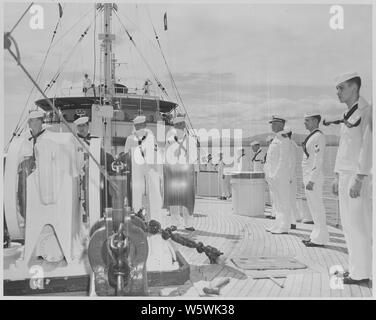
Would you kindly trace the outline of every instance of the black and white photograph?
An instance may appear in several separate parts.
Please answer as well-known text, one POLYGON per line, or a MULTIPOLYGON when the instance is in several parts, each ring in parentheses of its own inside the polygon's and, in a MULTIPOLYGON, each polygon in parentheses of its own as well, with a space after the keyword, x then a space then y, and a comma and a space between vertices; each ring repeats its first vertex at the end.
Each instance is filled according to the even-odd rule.
MULTIPOLYGON (((97 299, 107 298, 192 299, 192 308, 185 313, 195 315, 194 300, 217 299, 371 299, 373 295, 373 217, 372 202, 374 63, 375 2, 253 2, 163 2, 159 1, 69 2, 52 0, 44 2, 2 2, 3 27, 3 167, 2 185, 3 213, 2 284, 4 297, 43 299, 50 297, 97 299)), ((223 305, 222 314, 235 314, 231 307, 223 305)), ((159 314, 149 306, 141 314, 159 314)))

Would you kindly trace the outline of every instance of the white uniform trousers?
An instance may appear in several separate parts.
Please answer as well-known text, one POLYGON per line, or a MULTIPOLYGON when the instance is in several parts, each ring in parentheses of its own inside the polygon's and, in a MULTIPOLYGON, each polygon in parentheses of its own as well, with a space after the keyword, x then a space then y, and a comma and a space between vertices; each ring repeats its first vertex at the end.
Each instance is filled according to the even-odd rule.
POLYGON ((289 192, 289 206, 290 210, 291 224, 296 224, 297 220, 300 220, 299 212, 297 206, 297 201, 296 197, 297 191, 297 184, 296 177, 292 179, 292 181, 289 186, 290 187, 289 192))
POLYGON ((355 172, 339 172, 339 204, 341 220, 349 254, 349 276, 353 279, 357 280, 371 278, 372 272, 372 195, 369 177, 365 177, 362 184, 361 196, 356 198, 350 198, 349 191, 355 177, 355 172))
POLYGON ((270 216, 272 217, 276 217, 276 206, 273 194, 274 193, 273 188, 273 186, 271 182, 267 182, 269 191, 271 206, 271 212, 270 216))
POLYGON ((220 192, 219 192, 222 197, 229 197, 231 193, 230 191, 229 184, 230 176, 228 175, 220 175, 219 173, 218 177, 220 189, 220 192))
POLYGON ((170 206, 171 221, 171 225, 178 227, 178 228, 182 226, 181 216, 182 214, 183 220, 184 228, 193 227, 193 215, 190 215, 188 210, 186 207, 182 206, 170 206))
POLYGON ((270 230, 272 232, 280 233, 283 232, 287 232, 290 228, 291 220, 289 208, 290 196, 289 183, 288 179, 279 179, 271 182, 271 186, 273 203, 275 206, 275 210, 276 218, 274 223, 270 230))
POLYGON ((146 203, 146 198, 145 198, 148 193, 148 176, 147 172, 148 170, 147 165, 136 165, 132 163, 133 167, 132 178, 132 202, 133 210, 136 212, 145 207, 146 203))
MULTIPOLYGON (((314 223, 312 232, 310 236, 310 239, 313 243, 321 245, 326 245, 329 241, 329 234, 326 221, 326 217, 325 208, 323 202, 323 177, 321 177, 314 183, 313 190, 309 190, 305 189, 305 193, 307 201, 308 208, 312 217, 314 223)), ((309 182, 305 181, 305 185, 309 182)))

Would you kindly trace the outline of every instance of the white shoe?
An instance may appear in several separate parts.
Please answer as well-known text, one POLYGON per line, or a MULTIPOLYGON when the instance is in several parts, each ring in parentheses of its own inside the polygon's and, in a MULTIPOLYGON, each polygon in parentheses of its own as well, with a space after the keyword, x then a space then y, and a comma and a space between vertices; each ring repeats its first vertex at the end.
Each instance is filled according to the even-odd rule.
POLYGON ((271 233, 274 234, 288 234, 288 229, 287 231, 283 230, 272 230, 271 233))

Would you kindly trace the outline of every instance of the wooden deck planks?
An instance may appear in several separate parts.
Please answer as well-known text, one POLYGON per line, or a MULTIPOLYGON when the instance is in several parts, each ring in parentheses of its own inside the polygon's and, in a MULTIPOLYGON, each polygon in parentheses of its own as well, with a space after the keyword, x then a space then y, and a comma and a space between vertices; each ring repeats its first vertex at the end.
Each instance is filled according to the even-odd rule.
MULTIPOLYGON (((334 265, 343 265, 346 269, 348 255, 336 248, 306 248, 301 242, 302 237, 310 235, 311 226, 297 224, 298 229, 287 235, 273 235, 265 231, 266 227, 270 225, 275 221, 256 217, 233 215, 230 203, 217 200, 198 199, 197 203, 198 213, 205 215, 196 218, 197 233, 192 233, 196 241, 200 241, 216 247, 225 253, 223 259, 228 267, 224 266, 220 269, 213 269, 207 278, 230 276, 230 284, 221 289, 221 296, 226 297, 339 297, 369 297, 372 293, 372 289, 368 287, 350 286, 345 286, 343 290, 334 290, 330 288, 329 268, 334 265), (237 272, 226 269, 233 266, 229 259, 233 256, 290 256, 303 257, 306 263, 314 268, 313 272, 306 271, 286 274, 286 278, 276 278, 279 282, 284 284, 284 289, 280 288, 269 279, 253 279, 245 275, 241 278, 237 272)), ((181 248, 184 256, 191 265, 209 265, 206 256, 200 255, 193 249, 181 248)), ((330 238, 343 237, 342 231, 331 227, 330 232, 336 234, 330 238)), ((343 247, 343 243, 331 242, 329 246, 343 247)))

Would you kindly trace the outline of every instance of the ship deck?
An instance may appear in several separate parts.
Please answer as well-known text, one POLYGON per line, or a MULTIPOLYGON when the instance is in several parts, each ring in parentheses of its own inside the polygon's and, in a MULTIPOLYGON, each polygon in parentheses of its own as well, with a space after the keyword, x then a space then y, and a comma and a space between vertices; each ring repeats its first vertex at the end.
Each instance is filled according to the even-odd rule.
MULTIPOLYGON (((190 280, 184 285, 177 287, 151 288, 151 295, 164 296, 180 296, 184 298, 205 297, 211 297, 203 293, 203 288, 223 278, 229 278, 230 282, 220 290, 220 294, 213 297, 228 298, 286 298, 291 297, 314 298, 372 297, 372 282, 366 285, 343 285, 342 289, 331 285, 335 279, 331 278, 329 271, 333 266, 342 266, 345 271, 348 265, 348 255, 343 232, 339 229, 329 226, 330 238, 330 243, 324 247, 307 248, 300 240, 308 237, 312 229, 312 225, 298 223, 296 230, 290 230, 289 234, 274 235, 264 230, 274 221, 263 217, 251 217, 236 215, 232 213, 231 201, 223 201, 212 198, 200 198, 196 200, 194 232, 182 232, 197 241, 201 241, 206 245, 212 245, 223 252, 219 264, 210 264, 205 254, 199 254, 196 250, 177 245, 178 249, 190 265, 190 280), (250 257, 294 257, 298 261, 306 265, 306 269, 255 270, 241 269, 233 262, 235 258, 239 260, 250 257)), ((270 207, 266 207, 266 211, 270 211, 270 207)))
MULTIPOLYGON (((223 201, 207 197, 200 197, 196 199, 195 209, 194 232, 179 231, 182 235, 215 247, 224 253, 220 258, 217 264, 211 264, 205 254, 200 254, 194 249, 175 244, 176 249, 181 253, 190 266, 190 279, 184 284, 179 286, 157 287, 149 287, 150 297, 178 297, 190 299, 205 297, 245 299, 258 298, 365 298, 372 296, 372 281, 366 285, 343 285, 341 289, 330 284, 337 283, 330 274, 329 270, 334 266, 340 266, 346 271, 348 264, 348 255, 343 232, 339 229, 329 226, 330 238, 330 243, 324 247, 308 248, 300 241, 304 238, 308 238, 313 225, 298 223, 296 230, 290 230, 289 234, 273 235, 264 229, 274 222, 262 216, 258 217, 241 216, 233 214, 231 200, 223 201), (252 257, 273 257, 277 259, 281 257, 294 257, 296 261, 307 267, 302 269, 273 268, 260 270, 241 269, 235 262, 252 257), (230 278, 229 283, 220 289, 219 295, 206 295, 202 289, 225 278, 230 278)), ((51 295, 68 296, 86 296, 87 292, 73 292, 69 293, 57 293, 51 295)), ((270 207, 266 206, 265 212, 270 211, 270 207)))

